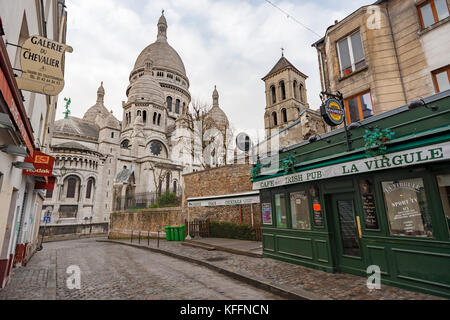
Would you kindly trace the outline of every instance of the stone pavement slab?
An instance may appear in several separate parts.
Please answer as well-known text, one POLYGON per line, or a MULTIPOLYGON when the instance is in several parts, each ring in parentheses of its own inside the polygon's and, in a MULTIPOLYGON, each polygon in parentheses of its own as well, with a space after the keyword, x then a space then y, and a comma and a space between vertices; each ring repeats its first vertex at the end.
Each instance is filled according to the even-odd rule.
MULTIPOLYGON (((319 299, 358 300, 446 300, 442 298, 382 284, 380 290, 369 290, 366 285, 366 278, 344 273, 330 273, 280 261, 266 258, 257 258, 220 251, 208 251, 203 249, 186 246, 179 242, 160 240, 158 249, 156 240, 152 240, 149 246, 171 255, 207 263, 215 266, 220 270, 231 272, 237 276, 246 277, 259 283, 265 284, 269 287, 280 288, 284 291, 291 289, 293 294, 298 296, 305 292, 319 299)), ((130 246, 130 241, 119 241, 130 246)), ((141 246, 147 246, 147 242, 141 246)))

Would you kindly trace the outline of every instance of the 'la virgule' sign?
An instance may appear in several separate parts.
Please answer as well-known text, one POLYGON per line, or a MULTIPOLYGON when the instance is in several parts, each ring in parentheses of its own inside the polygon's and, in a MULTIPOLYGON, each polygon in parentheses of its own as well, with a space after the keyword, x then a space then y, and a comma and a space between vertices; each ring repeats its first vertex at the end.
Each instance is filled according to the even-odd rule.
POLYGON ((344 120, 344 106, 338 100, 334 99, 329 99, 324 103, 322 104, 320 110, 321 110, 321 114, 324 120, 328 125, 332 126, 336 126, 342 124, 344 120))
POLYGON ((253 190, 257 190, 276 187, 286 185, 294 184, 331 178, 381 170, 391 169, 437 161, 450 160, 450 142, 445 143, 427 146, 384 155, 384 156, 373 157, 324 167, 273 178, 260 181, 253 183, 253 190))

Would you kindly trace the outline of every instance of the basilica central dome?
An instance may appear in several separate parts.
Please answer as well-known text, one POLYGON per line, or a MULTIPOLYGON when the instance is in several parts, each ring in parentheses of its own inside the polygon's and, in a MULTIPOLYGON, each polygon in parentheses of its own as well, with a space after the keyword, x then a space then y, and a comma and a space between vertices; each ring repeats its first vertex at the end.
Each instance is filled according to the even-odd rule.
POLYGON ((168 44, 167 39, 167 22, 163 14, 158 22, 158 34, 156 42, 153 43, 148 46, 141 52, 136 61, 132 75, 137 70, 143 68, 146 58, 150 57, 153 62, 155 69, 161 69, 177 73, 182 76, 186 77, 186 72, 184 64, 181 58, 175 49, 168 44))

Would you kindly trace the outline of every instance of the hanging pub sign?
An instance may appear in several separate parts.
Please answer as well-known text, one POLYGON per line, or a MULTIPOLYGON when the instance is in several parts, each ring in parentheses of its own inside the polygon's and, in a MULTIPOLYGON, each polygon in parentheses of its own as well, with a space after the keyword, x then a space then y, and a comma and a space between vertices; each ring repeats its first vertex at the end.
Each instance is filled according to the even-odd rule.
POLYGON ((51 156, 36 150, 33 157, 29 157, 25 158, 24 162, 32 163, 35 169, 36 170, 31 170, 23 169, 23 175, 39 176, 44 177, 51 177, 55 158, 51 156))
POLYGON ((344 107, 341 102, 335 99, 329 99, 324 103, 322 104, 320 108, 321 114, 324 120, 328 125, 332 126, 336 126, 342 124, 344 120, 344 107))
POLYGON ((59 94, 64 87, 64 77, 63 73, 64 55, 65 52, 73 52, 72 47, 54 41, 40 36, 32 36, 22 45, 21 56, 22 77, 16 79, 19 89, 43 94, 51 96, 55 96, 59 94))

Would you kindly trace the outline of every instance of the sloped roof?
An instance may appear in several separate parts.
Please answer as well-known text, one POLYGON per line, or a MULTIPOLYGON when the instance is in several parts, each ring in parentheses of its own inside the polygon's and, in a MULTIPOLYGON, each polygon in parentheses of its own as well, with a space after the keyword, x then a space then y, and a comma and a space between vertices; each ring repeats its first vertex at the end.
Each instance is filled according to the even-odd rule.
POLYGON ((306 79, 307 77, 307 76, 290 63, 283 55, 276 64, 266 76, 261 79, 264 80, 270 76, 285 69, 290 68, 304 76, 306 79))

